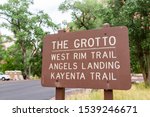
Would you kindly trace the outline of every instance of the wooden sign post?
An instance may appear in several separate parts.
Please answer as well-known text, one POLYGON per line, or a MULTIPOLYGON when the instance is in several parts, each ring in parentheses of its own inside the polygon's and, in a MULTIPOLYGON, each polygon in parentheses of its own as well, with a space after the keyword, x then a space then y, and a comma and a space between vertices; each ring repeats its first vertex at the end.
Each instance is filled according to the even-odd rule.
MULTIPOLYGON (((65 100, 65 88, 61 87, 63 88, 59 87, 56 87, 56 91, 55 98, 57 100, 65 100)), ((65 33, 66 33, 65 30, 60 30, 59 29, 58 34, 65 33)), ((58 80, 57 81, 58 83, 58 80)))
MULTIPOLYGON (((111 89, 106 89, 108 90, 104 89, 104 100, 113 100, 113 90, 111 89)), ((103 26, 103 28, 109 28, 110 26, 110 24, 109 23, 105 23, 103 26)))
POLYGON ((100 89, 104 89, 104 99, 113 99, 113 89, 120 90, 126 90, 130 89, 131 85, 130 68, 129 47, 128 36, 128 30, 125 26, 113 27, 106 26, 100 29, 74 32, 67 32, 61 31, 57 34, 47 35, 44 39, 43 51, 42 58, 42 78, 41 80, 42 86, 49 87, 56 87, 56 99, 64 99, 65 95, 65 88, 85 88, 100 89))
POLYGON ((56 87, 56 94, 55 99, 58 100, 65 100, 65 88, 60 88, 56 87))

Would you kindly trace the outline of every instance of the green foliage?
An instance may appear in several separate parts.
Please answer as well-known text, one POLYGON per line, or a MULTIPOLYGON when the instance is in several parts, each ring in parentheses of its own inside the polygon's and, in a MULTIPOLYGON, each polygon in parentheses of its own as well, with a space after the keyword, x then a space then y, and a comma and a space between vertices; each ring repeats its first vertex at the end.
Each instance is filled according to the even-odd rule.
POLYGON ((101 26, 102 22, 102 20, 98 18, 98 14, 100 14, 103 10, 103 8, 101 4, 96 0, 90 0, 76 1, 70 0, 66 0, 59 6, 59 10, 63 12, 70 11, 71 11, 72 18, 73 22, 69 23, 69 28, 70 26, 71 30, 83 30, 87 29, 86 30, 95 28, 99 28, 101 26))
POLYGON ((1 64, 1 68, 0 66, 2 72, 5 72, 7 70, 14 70, 18 69, 23 70, 23 68, 21 67, 24 67, 17 63, 19 62, 17 61, 21 61, 21 57, 20 54, 21 56, 20 52, 21 54, 20 50, 19 50, 14 46, 11 47, 6 50, 8 51, 4 50, 2 56, 3 54, 3 63, 1 64))
POLYGON ((110 1, 110 6, 109 4, 110 9, 107 9, 106 12, 108 14, 104 19, 105 22, 109 22, 111 24, 115 26, 118 25, 125 25, 128 27, 129 31, 130 40, 131 58, 132 56, 131 61, 132 69, 138 71, 141 71, 143 74, 146 84, 149 84, 150 86, 150 1, 148 0, 127 0, 123 2, 122 0, 116 0, 114 1, 110 1))
POLYGON ((3 43, 1 35, 0 36, 0 62, 3 58, 3 56, 2 56, 4 52, 4 46, 2 45, 3 43))
MULTIPOLYGON (((11 31, 14 35, 15 41, 15 48, 17 53, 12 55, 12 56, 11 60, 7 60, 9 58, 6 58, 7 63, 7 65, 3 68, 8 69, 15 69, 22 70, 24 74, 29 74, 29 75, 33 73, 34 76, 34 71, 32 71, 33 66, 31 65, 35 64, 32 62, 41 63, 37 61, 41 61, 41 45, 43 37, 47 33, 43 30, 48 27, 49 31, 51 27, 53 30, 57 29, 57 27, 52 21, 48 14, 47 14, 42 11, 38 11, 37 13, 33 13, 29 11, 29 6, 33 4, 33 0, 8 0, 8 2, 2 5, 0 5, 0 18, 5 20, 0 26, 6 28, 11 31), (15 63, 20 66, 14 66, 15 63), (8 62, 11 61, 11 63, 8 62)), ((41 69, 40 71, 41 67, 40 65, 36 65, 34 69, 38 70, 38 75, 40 75, 41 69)))

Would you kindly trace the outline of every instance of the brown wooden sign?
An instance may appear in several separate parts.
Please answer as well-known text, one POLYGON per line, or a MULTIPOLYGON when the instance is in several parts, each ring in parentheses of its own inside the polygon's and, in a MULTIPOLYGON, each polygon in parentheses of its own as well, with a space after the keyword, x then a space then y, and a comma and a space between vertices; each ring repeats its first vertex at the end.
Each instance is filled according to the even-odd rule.
POLYGON ((42 85, 48 87, 76 88, 84 88, 107 89, 115 89, 126 90, 130 88, 131 86, 130 67, 129 50, 128 33, 128 29, 123 26, 121 27, 111 27, 94 30, 89 30, 85 31, 61 33, 49 35, 46 36, 44 40, 43 52, 42 65, 42 85))

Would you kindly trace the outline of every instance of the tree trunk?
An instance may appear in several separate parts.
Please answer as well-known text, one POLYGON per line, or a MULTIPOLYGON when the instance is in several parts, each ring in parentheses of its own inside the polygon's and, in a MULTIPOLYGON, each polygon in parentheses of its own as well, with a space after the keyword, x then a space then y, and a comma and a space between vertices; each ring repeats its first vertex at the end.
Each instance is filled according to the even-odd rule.
POLYGON ((20 44, 22 55, 22 59, 23 71, 22 70, 23 74, 23 78, 26 79, 27 79, 27 74, 28 74, 26 60, 27 58, 26 53, 26 49, 23 41, 22 41, 18 44, 20 44))
POLYGON ((149 53, 145 55, 144 58, 145 64, 143 73, 144 81, 146 85, 146 86, 150 86, 150 54, 149 53))
POLYGON ((136 44, 137 55, 140 65, 141 70, 143 74, 145 85, 146 87, 150 87, 150 54, 149 50, 143 49, 141 44, 143 43, 140 41, 145 40, 146 36, 145 38, 145 35, 143 31, 141 38, 137 37, 133 37, 135 38, 139 38, 138 41, 135 42, 136 44))
POLYGON ((29 79, 30 77, 32 73, 31 74, 32 69, 31 71, 32 65, 32 63, 30 63, 29 68, 27 69, 29 69, 28 73, 29 79))
POLYGON ((146 54, 145 56, 144 54, 144 62, 142 66, 143 66, 142 69, 144 80, 146 87, 150 87, 150 54, 146 54))

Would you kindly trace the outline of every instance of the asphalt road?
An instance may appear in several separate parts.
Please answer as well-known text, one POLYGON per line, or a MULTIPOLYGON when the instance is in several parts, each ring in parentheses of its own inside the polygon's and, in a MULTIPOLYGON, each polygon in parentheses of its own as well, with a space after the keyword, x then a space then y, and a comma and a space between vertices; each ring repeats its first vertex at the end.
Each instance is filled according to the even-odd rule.
POLYGON ((27 80, 25 81, 0 81, 0 100, 46 100, 52 98, 55 94, 55 90, 54 88, 44 87, 41 86, 40 80, 27 80))
MULTIPOLYGON (((52 98, 53 96, 54 98, 55 92, 55 88, 43 87, 42 88, 40 80, 25 80, 23 81, 0 81, 0 100, 47 100, 52 98)), ((143 78, 140 74, 139 76, 133 75, 132 78, 132 82, 134 82, 138 83, 143 82, 143 78)), ((73 91, 73 89, 67 89, 67 91, 65 92, 73 91)), ((79 90, 81 90, 80 88, 79 90)))

